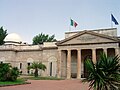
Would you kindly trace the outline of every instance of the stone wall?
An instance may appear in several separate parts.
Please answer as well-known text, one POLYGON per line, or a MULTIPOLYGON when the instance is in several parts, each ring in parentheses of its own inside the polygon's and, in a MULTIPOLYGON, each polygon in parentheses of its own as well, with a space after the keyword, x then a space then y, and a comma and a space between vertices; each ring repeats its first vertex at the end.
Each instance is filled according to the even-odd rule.
POLYGON ((47 70, 43 73, 43 76, 47 76, 45 75, 50 76, 50 64, 52 61, 52 76, 56 76, 57 72, 57 65, 58 53, 57 49, 47 49, 43 50, 43 61, 42 62, 47 66, 47 70))
MULTIPOLYGON (((54 63, 52 65, 52 76, 56 76, 57 64, 57 59, 58 55, 57 54, 57 50, 56 46, 52 46, 50 49, 46 46, 45 45, 44 49, 42 45, 4 45, 0 46, 0 62, 5 62, 9 63, 13 66, 18 67, 22 72, 22 74, 28 74, 28 69, 27 71, 28 63, 39 62, 41 62, 45 64, 47 68, 45 72, 42 71, 42 75, 45 76, 49 76, 50 74, 49 75, 50 71, 49 64, 50 62, 54 63)), ((41 72, 40 70, 39 72, 41 72)))

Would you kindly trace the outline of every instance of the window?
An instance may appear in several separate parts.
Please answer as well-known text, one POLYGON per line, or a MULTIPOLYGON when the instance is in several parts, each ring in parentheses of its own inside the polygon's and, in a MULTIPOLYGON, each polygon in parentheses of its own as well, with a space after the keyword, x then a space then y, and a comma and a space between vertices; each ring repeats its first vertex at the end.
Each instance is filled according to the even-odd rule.
POLYGON ((22 63, 20 63, 20 69, 22 69, 22 63))
POLYGON ((50 62, 50 76, 52 76, 52 62, 50 62))
MULTIPOLYGON (((27 73, 29 74, 30 72, 28 69, 27 73)), ((29 67, 30 65, 30 63, 26 63, 28 64, 29 67)))

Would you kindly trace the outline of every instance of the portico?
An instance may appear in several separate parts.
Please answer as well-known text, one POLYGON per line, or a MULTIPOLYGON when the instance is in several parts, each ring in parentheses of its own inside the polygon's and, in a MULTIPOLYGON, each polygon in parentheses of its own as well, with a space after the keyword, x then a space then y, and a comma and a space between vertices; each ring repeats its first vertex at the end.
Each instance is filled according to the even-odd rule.
POLYGON ((116 41, 116 39, 107 38, 104 36, 100 36, 93 32, 94 33, 84 32, 85 33, 81 35, 80 32, 77 37, 76 35, 71 38, 71 37, 68 39, 66 39, 62 41, 58 44, 59 55, 57 56, 59 56, 58 65, 58 77, 63 77, 68 79, 73 78, 81 79, 82 78, 86 78, 87 76, 87 71, 85 67, 84 63, 87 58, 92 59, 95 64, 97 59, 98 61, 99 59, 101 51, 102 52, 106 52, 104 53, 108 56, 112 56, 111 57, 116 55, 119 54, 119 45, 116 41), (87 39, 84 37, 91 35, 92 38, 89 38, 89 40, 87 40, 88 38, 87 39), (97 41, 98 39, 99 37, 99 41, 103 41, 103 42, 99 42, 97 41), (106 38, 106 42, 104 42, 104 38, 105 40, 106 38), (77 39, 77 42, 74 40, 77 39), (111 41, 111 42, 108 41, 112 40, 111 41), (79 42, 78 40, 79 37, 79 42), (82 40, 81 38, 82 36, 82 40), (101 38, 102 40, 100 40, 101 38), (84 39, 86 40, 83 40, 84 39))
POLYGON ((95 64, 97 59, 98 61, 99 59, 100 53, 104 51, 105 53, 105 50, 107 55, 109 54, 111 56, 117 55, 118 51, 117 53, 117 49, 113 48, 106 48, 108 49, 104 48, 106 49, 102 48, 104 49, 99 48, 101 49, 95 48, 97 49, 74 49, 62 50, 58 51, 61 53, 59 53, 61 57, 59 59, 59 65, 61 65, 57 67, 59 67, 59 77, 66 77, 67 79, 74 78, 81 79, 79 78, 84 78, 88 75, 86 75, 87 73, 84 65, 84 61, 88 58, 92 59, 95 64))

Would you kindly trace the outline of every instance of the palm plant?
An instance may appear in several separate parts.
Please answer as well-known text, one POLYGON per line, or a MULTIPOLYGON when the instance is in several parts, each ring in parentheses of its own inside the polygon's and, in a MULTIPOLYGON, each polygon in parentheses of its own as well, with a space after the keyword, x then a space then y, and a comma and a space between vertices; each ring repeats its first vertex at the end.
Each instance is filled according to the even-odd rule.
POLYGON ((87 59, 85 62, 85 65, 89 73, 89 75, 85 80, 84 78, 83 82, 89 82, 89 90, 93 88, 95 90, 120 90, 120 65, 119 60, 120 62, 120 57, 118 55, 114 57, 108 57, 104 54, 106 53, 102 53, 100 57, 100 60, 96 60, 98 61, 94 64, 92 60, 91 59, 87 59))
POLYGON ((45 71, 46 67, 44 64, 36 62, 33 62, 32 65, 28 66, 28 70, 32 69, 36 70, 34 72, 34 76, 37 77, 38 77, 38 69, 40 69, 44 71, 45 71))

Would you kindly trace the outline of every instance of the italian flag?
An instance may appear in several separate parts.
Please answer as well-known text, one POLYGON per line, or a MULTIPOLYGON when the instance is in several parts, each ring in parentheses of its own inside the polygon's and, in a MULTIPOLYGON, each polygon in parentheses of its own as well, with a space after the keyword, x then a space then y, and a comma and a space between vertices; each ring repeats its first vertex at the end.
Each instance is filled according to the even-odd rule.
POLYGON ((75 27, 75 29, 77 25, 78 25, 74 20, 70 19, 71 23, 70 25, 75 27))

